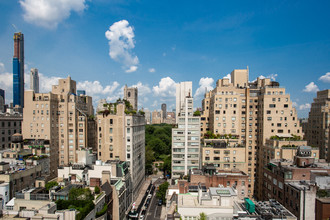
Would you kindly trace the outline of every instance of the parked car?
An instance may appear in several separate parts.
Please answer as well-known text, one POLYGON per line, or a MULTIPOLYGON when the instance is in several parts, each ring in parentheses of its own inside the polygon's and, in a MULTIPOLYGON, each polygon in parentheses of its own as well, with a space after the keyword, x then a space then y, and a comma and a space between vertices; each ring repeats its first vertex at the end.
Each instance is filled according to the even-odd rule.
POLYGON ((148 194, 147 198, 149 199, 152 198, 152 194, 148 194))
POLYGON ((139 218, 141 220, 143 220, 145 216, 146 212, 146 210, 142 210, 142 211, 139 218))
POLYGON ((159 199, 158 204, 158 206, 161 206, 163 203, 162 199, 159 199))

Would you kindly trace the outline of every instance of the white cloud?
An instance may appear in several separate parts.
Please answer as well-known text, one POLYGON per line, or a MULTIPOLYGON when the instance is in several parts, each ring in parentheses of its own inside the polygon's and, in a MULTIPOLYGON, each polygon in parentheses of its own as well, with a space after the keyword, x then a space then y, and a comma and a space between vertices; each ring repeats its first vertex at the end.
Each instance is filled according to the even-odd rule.
POLYGON ((38 25, 43 27, 52 29, 57 27, 59 23, 66 19, 71 15, 71 11, 80 12, 84 11, 84 9, 88 6, 85 4, 86 0, 20 0, 19 2, 24 12, 24 20, 30 23, 38 25))
POLYGON ((199 87, 196 91, 194 96, 197 97, 197 96, 201 96, 205 94, 205 88, 208 91, 212 90, 213 88, 214 79, 212 78, 204 77, 206 78, 202 77, 199 82, 199 87))
POLYGON ((112 82, 112 84, 110 85, 102 86, 100 82, 98 81, 85 81, 83 82, 78 82, 77 85, 77 89, 81 89, 86 91, 87 95, 91 96, 102 95, 110 96, 114 94, 115 90, 119 87, 119 83, 116 81, 112 82))
POLYGON ((325 83, 330 83, 330 72, 327 72, 327 73, 319 78, 319 80, 325 83))
MULTIPOLYGON (((271 74, 266 76, 260 75, 259 78, 262 79, 269 78, 273 81, 275 81, 277 76, 279 75, 277 74, 271 74)), ((255 80, 251 81, 253 82, 257 80, 256 78, 255 80)))
POLYGON ((5 67, 3 63, 0 62, 0 72, 4 72, 5 71, 5 67))
POLYGON ((130 66, 129 69, 125 70, 126 74, 127 73, 135 72, 138 68, 137 66, 130 66))
POLYGON ((134 87, 138 88, 138 95, 139 97, 143 97, 148 94, 151 93, 151 90, 148 85, 144 85, 140 82, 139 82, 135 85, 130 86, 133 87, 134 87))
POLYGON ((151 106, 157 108, 155 107, 159 107, 158 101, 156 99, 151 106))
POLYGON ((109 29, 105 33, 106 38, 109 40, 109 47, 110 45, 109 53, 110 57, 114 60, 120 63, 124 64, 125 68, 126 68, 126 72, 133 72, 137 70, 137 66, 139 63, 139 58, 130 51, 135 47, 133 26, 129 26, 128 20, 122 20, 112 24, 109 29))
POLYGON ((156 72, 155 68, 149 68, 148 72, 149 71, 151 73, 152 73, 156 72))
POLYGON ((313 82, 309 83, 308 85, 306 85, 304 90, 302 91, 307 92, 315 92, 319 91, 319 89, 317 85, 313 82))
MULTIPOLYGON (((52 85, 58 85, 58 80, 62 78, 61 77, 49 76, 51 77, 46 76, 41 73, 39 73, 39 89, 41 93, 46 93, 51 92, 52 88, 52 85)), ((27 80, 28 77, 28 82, 30 81, 30 77, 29 74, 25 74, 27 80)), ((26 83, 29 89, 30 83, 26 83)))
POLYGON ((299 110, 303 110, 310 109, 311 105, 308 103, 304 103, 306 104, 303 104, 299 106, 299 110))
POLYGON ((230 83, 231 81, 231 74, 228 74, 222 78, 226 78, 229 79, 230 83))
POLYGON ((170 77, 166 77, 161 79, 158 86, 154 86, 153 89, 153 91, 156 96, 167 97, 175 96, 176 92, 176 84, 174 80, 173 81, 170 77))

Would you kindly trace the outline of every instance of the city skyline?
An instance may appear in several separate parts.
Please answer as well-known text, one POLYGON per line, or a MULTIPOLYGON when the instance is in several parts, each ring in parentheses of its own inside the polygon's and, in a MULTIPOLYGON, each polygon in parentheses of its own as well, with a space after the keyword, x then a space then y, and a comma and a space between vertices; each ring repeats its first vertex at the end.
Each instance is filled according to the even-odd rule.
POLYGON ((85 89, 88 95, 93 97, 94 107, 100 98, 106 98, 111 102, 123 96, 123 88, 126 83, 129 87, 136 86, 139 90, 139 108, 160 109, 162 103, 166 103, 169 110, 175 109, 175 84, 184 81, 193 81, 194 107, 201 107, 201 102, 206 86, 209 90, 215 87, 215 83, 235 69, 243 69, 249 66, 251 81, 261 75, 275 79, 289 92, 300 117, 307 117, 310 105, 316 96, 316 91, 329 88, 330 79, 329 48, 330 44, 329 33, 329 16, 326 10, 330 3, 323 1, 316 5, 303 2, 278 2, 234 3, 212 2, 208 5, 201 3, 190 4, 187 9, 185 3, 173 3, 121 1, 109 3, 100 0, 92 1, 77 0, 73 3, 69 1, 62 1, 62 5, 49 1, 40 2, 27 0, 0 2, 1 9, 0 21, 3 31, 0 35, 0 88, 6 90, 6 103, 12 100, 12 78, 13 36, 14 32, 21 31, 25 36, 25 89, 29 89, 29 69, 38 68, 40 72, 40 92, 51 92, 51 86, 56 84, 59 78, 66 78, 69 74, 77 83, 77 90, 85 89), (37 13, 31 9, 40 7, 43 3, 44 13, 37 13), (154 8, 163 8, 159 14, 154 8))

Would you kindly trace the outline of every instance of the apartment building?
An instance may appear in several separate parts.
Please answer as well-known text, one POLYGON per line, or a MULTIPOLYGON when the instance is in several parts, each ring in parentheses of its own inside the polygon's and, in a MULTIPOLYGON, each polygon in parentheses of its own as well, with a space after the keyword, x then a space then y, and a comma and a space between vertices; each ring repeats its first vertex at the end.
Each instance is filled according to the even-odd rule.
MULTIPOLYGON (((172 178, 178 178, 181 176, 188 175, 189 170, 200 168, 201 164, 200 159, 200 116, 193 116, 193 99, 190 95, 190 92, 188 91, 185 98, 181 101, 182 95, 177 96, 177 104, 179 103, 180 108, 177 111, 177 128, 172 128, 172 178)), ((182 88, 186 88, 187 81, 177 85, 177 95, 182 93, 182 88)))
MULTIPOLYGON (((26 104, 24 109, 22 130, 24 139, 35 140, 49 140, 50 149, 51 167, 56 167, 74 163, 78 160, 76 152, 77 150, 87 148, 96 148, 87 144, 94 144, 88 141, 89 139, 88 135, 91 130, 89 127, 93 123, 89 116, 93 115, 92 97, 86 96, 76 96, 76 82, 69 77, 59 80, 59 85, 52 85, 52 91, 48 93, 36 93, 33 91, 25 91, 25 100, 26 104)), ((51 176, 57 176, 57 169, 52 170, 51 176)))
MULTIPOLYGON (((307 147, 307 141, 301 140, 298 138, 291 135, 283 135, 277 134, 279 135, 273 136, 269 139, 267 139, 265 144, 259 148, 261 157, 259 161, 257 170, 258 176, 263 177, 263 168, 269 164, 271 160, 293 160, 297 153, 299 147, 307 147)), ((262 186, 264 184, 263 181, 258 181, 258 186, 255 191, 255 195, 257 198, 264 199, 262 196, 263 191, 262 186)), ((319 149, 316 147, 310 147, 311 151, 311 155, 315 160, 319 160, 319 149)))
POLYGON ((187 81, 185 82, 181 82, 176 85, 176 123, 178 123, 178 117, 185 102, 185 99, 187 96, 192 97, 192 83, 191 81, 187 81))
POLYGON ((156 110, 155 109, 152 113, 152 119, 151 124, 160 124, 162 123, 161 112, 159 112, 156 110))
POLYGON ((9 114, 11 113, 7 113, 1 114, 0 112, 0 149, 10 149, 11 141, 11 136, 16 133, 21 133, 22 131, 22 123, 23 117, 21 113, 15 113, 9 114))
POLYGON ((311 108, 309 114, 308 121, 304 129, 305 135, 305 139, 308 141, 308 145, 313 146, 319 147, 320 151, 320 159, 326 159, 330 162, 330 154, 328 154, 329 143, 330 145, 329 139, 330 131, 329 133, 330 122, 329 117, 330 119, 330 89, 327 90, 317 91, 317 96, 312 104, 311 103, 311 108))
MULTIPOLYGON (((165 112, 163 110, 159 112, 160 111, 154 110, 152 113, 152 117, 151 124, 159 124, 163 123, 170 124, 176 124, 175 112, 166 112, 165 116, 163 113, 165 112)), ((149 113, 150 115, 150 112, 149 113)))
MULTIPOLYGON (((264 145, 266 139, 277 134, 292 134, 302 136, 302 132, 298 120, 296 111, 290 99, 290 95, 285 93, 285 88, 280 87, 278 82, 274 82, 267 78, 259 78, 252 82, 248 82, 249 69, 232 70, 231 74, 231 79, 227 78, 219 79, 216 84, 216 88, 206 93, 203 101, 202 124, 202 134, 210 133, 220 137, 231 135, 237 137, 237 143, 245 148, 245 160, 243 164, 243 171, 249 174, 249 187, 248 191, 250 197, 253 194, 255 181, 257 181, 258 148, 264 145)), ((234 162, 225 168, 233 168, 234 162)), ((225 161, 224 157, 220 157, 221 161, 225 161)), ((222 170, 224 164, 219 166, 222 170)))
POLYGON ((283 159, 277 160, 271 160, 263 169, 262 199, 275 199, 282 204, 299 219, 315 219, 315 204, 316 194, 318 187, 322 187, 322 179, 327 178, 330 173, 330 167, 328 163, 317 161, 313 156, 311 148, 312 147, 304 146, 299 147, 293 160, 287 160, 283 159), (316 178, 321 177, 323 178, 316 178))
POLYGON ((133 184, 133 195, 135 199, 138 192, 145 178, 145 119, 143 115, 134 113, 127 109, 124 102, 120 102, 109 104, 109 105, 113 106, 112 110, 108 110, 98 113, 97 117, 98 159, 104 162, 111 160, 119 160, 128 162, 133 184))
POLYGON ((223 139, 203 139, 202 143, 203 143, 201 150, 201 157, 202 165, 204 166, 208 164, 212 164, 215 168, 217 173, 220 170, 228 170, 235 169, 244 170, 246 165, 246 150, 245 146, 240 144, 238 138, 234 140, 234 136, 225 140, 224 136, 223 139))

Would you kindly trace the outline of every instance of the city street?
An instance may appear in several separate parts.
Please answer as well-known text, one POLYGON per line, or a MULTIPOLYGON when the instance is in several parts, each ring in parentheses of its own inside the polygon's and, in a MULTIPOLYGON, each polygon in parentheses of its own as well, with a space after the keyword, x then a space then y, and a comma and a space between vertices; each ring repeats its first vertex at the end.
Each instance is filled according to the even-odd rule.
POLYGON ((156 220, 160 220, 162 206, 158 206, 158 200, 156 196, 156 192, 152 198, 150 205, 147 211, 146 220, 151 220, 155 219, 156 220))
MULTIPOLYGON (((153 194, 149 205, 147 209, 147 213, 145 219, 147 220, 151 220, 155 219, 159 220, 161 215, 162 206, 158 206, 158 199, 156 196, 156 194, 157 190, 156 190, 155 190, 153 194)), ((163 179, 158 178, 154 183, 155 189, 161 184, 166 181, 163 179)))

